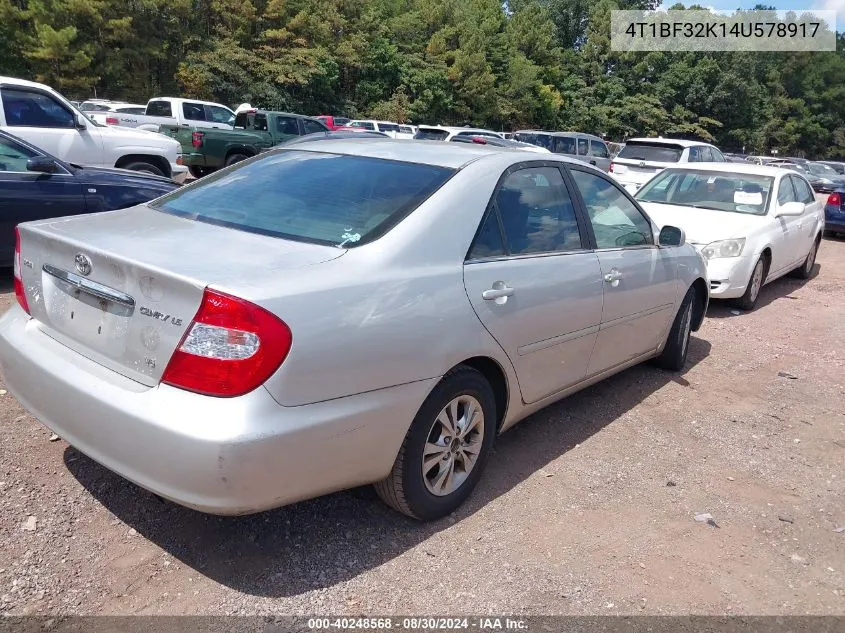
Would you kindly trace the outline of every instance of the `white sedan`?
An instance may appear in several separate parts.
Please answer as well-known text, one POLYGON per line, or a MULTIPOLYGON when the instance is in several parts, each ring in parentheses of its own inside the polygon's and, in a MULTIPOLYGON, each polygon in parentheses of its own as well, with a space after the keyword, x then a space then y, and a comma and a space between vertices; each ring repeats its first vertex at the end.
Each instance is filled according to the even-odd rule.
POLYGON ((789 170, 765 166, 717 163, 692 165, 666 169, 643 186, 635 196, 659 226, 672 225, 684 229, 688 241, 696 247, 707 262, 711 298, 733 299, 737 306, 745 310, 754 309, 762 286, 790 272, 805 280, 811 275, 824 226, 823 207, 816 199, 810 184, 801 174, 789 170))

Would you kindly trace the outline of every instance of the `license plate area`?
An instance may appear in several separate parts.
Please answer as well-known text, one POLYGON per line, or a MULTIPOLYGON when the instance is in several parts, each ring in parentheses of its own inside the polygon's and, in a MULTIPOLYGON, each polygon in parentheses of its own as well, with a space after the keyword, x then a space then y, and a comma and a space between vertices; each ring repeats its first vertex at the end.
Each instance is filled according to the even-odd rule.
POLYGON ((106 354, 111 357, 120 357, 125 351, 128 327, 135 308, 133 299, 120 292, 97 283, 82 279, 75 275, 45 265, 42 277, 42 292, 50 326, 57 331, 90 348, 106 354))

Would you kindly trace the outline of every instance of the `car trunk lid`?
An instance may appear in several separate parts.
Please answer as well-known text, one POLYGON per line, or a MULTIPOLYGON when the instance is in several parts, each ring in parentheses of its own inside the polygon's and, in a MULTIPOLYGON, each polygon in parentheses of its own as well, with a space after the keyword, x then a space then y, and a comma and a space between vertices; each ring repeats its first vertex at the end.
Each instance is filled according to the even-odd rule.
POLYGON ((143 206, 130 209, 20 225, 23 282, 30 312, 45 333, 84 356, 147 386, 157 385, 164 370, 195 316, 206 286, 230 287, 248 294, 259 289, 263 281, 289 271, 340 257, 346 250, 247 233, 167 214, 143 206))

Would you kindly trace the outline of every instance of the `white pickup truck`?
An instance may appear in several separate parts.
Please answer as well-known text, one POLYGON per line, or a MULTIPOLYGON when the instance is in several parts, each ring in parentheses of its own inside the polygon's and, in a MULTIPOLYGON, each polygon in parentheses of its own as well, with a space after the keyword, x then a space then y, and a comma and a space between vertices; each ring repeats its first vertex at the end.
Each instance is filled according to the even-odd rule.
POLYGON ((178 142, 164 135, 153 132, 105 126, 93 121, 74 107, 67 99, 46 85, 15 78, 0 77, 0 127, 26 141, 67 162, 91 166, 124 168, 164 176, 178 181, 184 179, 188 168, 176 162, 181 148, 178 142))
POLYGON ((166 97, 158 97, 148 101, 144 114, 132 114, 116 112, 102 112, 88 113, 91 118, 101 124, 135 128, 153 131, 158 131, 161 125, 201 128, 233 129, 235 114, 232 110, 220 104, 197 100, 166 97))

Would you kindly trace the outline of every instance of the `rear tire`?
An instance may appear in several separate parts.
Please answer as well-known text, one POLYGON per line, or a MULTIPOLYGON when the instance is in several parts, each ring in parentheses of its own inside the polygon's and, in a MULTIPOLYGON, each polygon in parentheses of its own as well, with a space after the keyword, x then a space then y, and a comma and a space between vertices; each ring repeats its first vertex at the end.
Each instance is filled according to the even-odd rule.
POLYGON ((816 239, 801 266, 792 271, 792 276, 804 280, 808 279, 812 276, 813 268, 814 268, 820 240, 816 239))
POLYGON ((142 172, 164 177, 165 175, 163 171, 157 166, 147 162, 140 161, 136 161, 127 164, 121 167, 124 169, 142 172))
POLYGON ((189 166, 189 172, 194 178, 198 179, 210 173, 208 169, 204 167, 200 166, 189 166))
POLYGON ((765 281, 768 266, 767 261, 762 255, 757 261, 752 271, 745 293, 739 298, 734 301, 735 305, 742 310, 749 311, 753 310, 757 302, 761 290, 765 281))
POLYGON ((486 378, 477 370, 464 366, 460 366, 447 374, 428 396, 413 421, 398 454, 390 474, 373 486, 380 498, 394 509, 411 517, 425 521, 437 519, 447 515, 459 507, 470 494, 479 480, 490 453, 497 428, 495 398, 492 388, 486 378))
POLYGON ((230 155, 226 158, 225 165, 227 167, 247 159, 250 156, 240 153, 235 153, 230 155))
POLYGON ((696 299, 695 288, 690 288, 684 298, 674 321, 663 350, 659 356, 655 358, 654 364, 661 368, 672 371, 680 371, 685 366, 687 357, 692 325, 692 321, 696 299))

